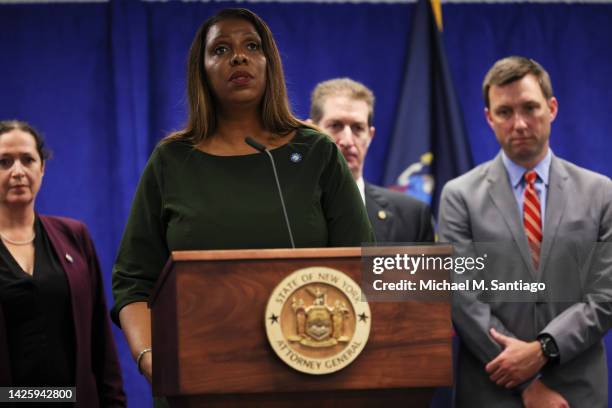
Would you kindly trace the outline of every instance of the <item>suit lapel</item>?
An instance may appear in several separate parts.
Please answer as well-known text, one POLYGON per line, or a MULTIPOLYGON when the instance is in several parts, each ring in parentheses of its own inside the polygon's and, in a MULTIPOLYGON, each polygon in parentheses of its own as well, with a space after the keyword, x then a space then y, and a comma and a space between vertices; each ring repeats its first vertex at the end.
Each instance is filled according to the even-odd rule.
POLYGON ((69 283, 74 283, 71 282, 73 270, 72 265, 67 262, 66 256, 68 253, 67 248, 63 239, 62 239, 55 226, 46 216, 38 215, 44 227, 52 247, 54 249, 58 259, 67 276, 69 283))
POLYGON ((44 227, 50 242, 51 246, 55 252, 60 263, 66 275, 72 295, 73 305, 73 312, 76 323, 77 309, 74 302, 79 293, 80 289, 83 285, 82 279, 80 279, 74 264, 74 261, 76 254, 73 249, 69 245, 65 236, 60 230, 60 226, 50 218, 40 215, 40 219, 44 227))
POLYGON ((565 185, 569 177, 563 166, 563 163, 553 155, 551 163, 549 181, 549 187, 547 195, 546 209, 543 232, 543 239, 540 260, 540 271, 544 270, 552 248, 557 235, 558 228, 562 220, 567 201, 567 198, 564 192, 565 185))
POLYGON ((366 210, 375 233, 375 237, 378 242, 383 242, 385 237, 387 237, 389 233, 388 229, 389 225, 386 218, 381 219, 379 215, 382 211, 386 213, 385 209, 388 205, 388 201, 367 183, 365 183, 364 192, 366 203, 366 210))
POLYGON ((489 195, 493 201, 519 249, 519 251, 532 276, 536 277, 536 272, 533 266, 527 240, 521 220, 521 216, 518 211, 517 206, 517 202, 512 190, 500 153, 493 161, 488 171, 487 178, 489 185, 489 195))
POLYGON ((57 255, 58 260, 66 275, 70 291, 72 307, 73 320, 75 327, 76 342, 77 350, 84 342, 81 327, 88 327, 84 321, 86 315, 81 312, 88 309, 84 306, 88 302, 83 298, 90 296, 89 294, 87 281, 83 278, 84 274, 79 274, 74 262, 77 255, 74 248, 70 246, 68 239, 66 237, 67 227, 50 217, 39 215, 41 221, 44 227, 50 242, 51 246, 57 255))

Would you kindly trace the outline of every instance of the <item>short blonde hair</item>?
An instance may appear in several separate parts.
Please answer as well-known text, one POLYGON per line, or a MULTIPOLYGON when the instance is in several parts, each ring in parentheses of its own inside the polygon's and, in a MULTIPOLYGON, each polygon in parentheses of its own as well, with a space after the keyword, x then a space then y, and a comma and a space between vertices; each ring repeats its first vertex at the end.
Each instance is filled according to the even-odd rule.
POLYGON ((323 116, 323 106, 326 98, 333 96, 346 96, 352 99, 364 101, 368 107, 368 126, 372 126, 374 114, 374 106, 375 98, 373 92, 363 84, 348 78, 338 78, 321 82, 315 87, 311 95, 310 119, 317 123, 319 123, 323 116))

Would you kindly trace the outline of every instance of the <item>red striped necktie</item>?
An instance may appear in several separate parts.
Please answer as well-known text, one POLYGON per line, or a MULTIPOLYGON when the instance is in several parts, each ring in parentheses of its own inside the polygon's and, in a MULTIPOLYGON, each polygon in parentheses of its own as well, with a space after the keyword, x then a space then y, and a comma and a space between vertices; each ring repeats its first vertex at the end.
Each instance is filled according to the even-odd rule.
POLYGON ((540 201, 535 187, 535 183, 537 179, 537 173, 533 170, 525 173, 524 176, 526 183, 526 187, 524 191, 523 210, 523 222, 530 249, 532 260, 536 271, 539 267, 540 255, 540 250, 542 239, 542 226, 540 201))

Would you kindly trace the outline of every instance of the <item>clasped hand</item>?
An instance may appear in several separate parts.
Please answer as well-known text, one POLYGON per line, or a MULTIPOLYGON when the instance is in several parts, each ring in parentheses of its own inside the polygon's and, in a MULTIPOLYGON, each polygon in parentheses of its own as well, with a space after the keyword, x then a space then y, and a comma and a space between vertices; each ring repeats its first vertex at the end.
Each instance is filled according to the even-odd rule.
POLYGON ((536 375, 546 363, 546 359, 542 353, 540 343, 537 341, 527 342, 503 335, 492 328, 490 331, 491 337, 505 349, 484 367, 489 375, 489 378, 498 385, 507 388, 512 388, 526 381, 536 375))

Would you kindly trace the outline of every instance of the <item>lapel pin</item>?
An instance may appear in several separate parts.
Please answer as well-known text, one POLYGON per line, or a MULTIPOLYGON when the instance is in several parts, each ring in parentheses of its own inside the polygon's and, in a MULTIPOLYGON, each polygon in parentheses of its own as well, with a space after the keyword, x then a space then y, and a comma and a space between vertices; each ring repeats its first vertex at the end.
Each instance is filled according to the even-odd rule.
POLYGON ((387 213, 383 210, 379 210, 378 214, 377 214, 379 219, 384 220, 387 218, 387 213))
POLYGON ((295 152, 290 155, 290 159, 293 163, 297 163, 301 161, 302 159, 302 155, 299 153, 295 152))
POLYGON ((67 253, 65 255, 66 260, 71 263, 73 263, 73 259, 71 255, 67 253))

